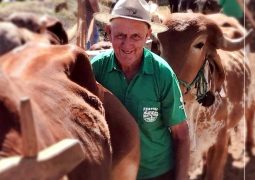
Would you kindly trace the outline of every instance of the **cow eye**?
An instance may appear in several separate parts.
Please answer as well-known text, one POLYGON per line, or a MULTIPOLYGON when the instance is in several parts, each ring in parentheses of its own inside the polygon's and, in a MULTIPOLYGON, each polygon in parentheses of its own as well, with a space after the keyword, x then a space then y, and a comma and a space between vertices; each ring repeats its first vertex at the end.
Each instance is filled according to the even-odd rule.
POLYGON ((201 49, 204 45, 205 44, 201 42, 197 44, 193 47, 201 49))

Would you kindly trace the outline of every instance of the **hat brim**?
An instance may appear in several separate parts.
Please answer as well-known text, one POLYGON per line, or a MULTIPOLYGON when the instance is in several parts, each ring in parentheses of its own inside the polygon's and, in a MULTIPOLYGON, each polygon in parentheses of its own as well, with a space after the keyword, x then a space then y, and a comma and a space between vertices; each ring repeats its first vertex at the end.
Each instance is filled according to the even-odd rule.
POLYGON ((147 23, 151 26, 152 32, 153 33, 157 33, 155 34, 166 31, 168 30, 167 26, 161 24, 150 22, 149 22, 145 20, 140 19, 126 16, 120 16, 112 15, 108 13, 104 13, 100 12, 99 13, 95 13, 94 16, 95 19, 97 24, 100 26, 106 26, 104 25, 109 24, 111 19, 118 18, 118 17, 121 18, 131 19, 141 21, 147 23))

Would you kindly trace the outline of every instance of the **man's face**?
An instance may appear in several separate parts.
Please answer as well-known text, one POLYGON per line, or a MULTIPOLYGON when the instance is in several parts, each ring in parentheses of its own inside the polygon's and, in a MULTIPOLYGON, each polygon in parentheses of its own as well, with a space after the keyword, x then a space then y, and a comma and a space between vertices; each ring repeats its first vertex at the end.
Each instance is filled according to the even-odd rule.
POLYGON ((143 52, 143 48, 146 41, 151 34, 151 29, 149 29, 147 24, 143 22, 121 18, 116 18, 111 21, 111 25, 108 28, 108 34, 117 58, 122 67, 125 66, 127 67, 134 63, 135 61, 139 61, 141 59, 143 52))

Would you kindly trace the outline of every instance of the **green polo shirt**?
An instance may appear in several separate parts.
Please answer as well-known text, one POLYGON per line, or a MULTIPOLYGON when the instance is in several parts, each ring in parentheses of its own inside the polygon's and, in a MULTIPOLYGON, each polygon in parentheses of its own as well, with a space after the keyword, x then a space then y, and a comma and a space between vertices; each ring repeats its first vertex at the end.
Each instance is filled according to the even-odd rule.
POLYGON ((138 175, 138 179, 149 178, 155 177, 164 173, 173 168, 173 150, 171 136, 168 127, 179 123, 186 119, 181 93, 176 77, 169 65, 161 58, 147 49, 144 49, 144 59, 140 69, 136 76, 128 83, 116 62, 114 54, 112 50, 100 54, 93 58, 91 62, 97 82, 99 82, 119 98, 124 105, 137 121, 140 130, 141 150, 141 160, 138 175))
POLYGON ((240 6, 238 2, 236 1, 238 0, 220 0, 219 3, 222 7, 223 9, 223 13, 229 16, 230 16, 234 17, 238 19, 243 17, 243 11, 240 6))

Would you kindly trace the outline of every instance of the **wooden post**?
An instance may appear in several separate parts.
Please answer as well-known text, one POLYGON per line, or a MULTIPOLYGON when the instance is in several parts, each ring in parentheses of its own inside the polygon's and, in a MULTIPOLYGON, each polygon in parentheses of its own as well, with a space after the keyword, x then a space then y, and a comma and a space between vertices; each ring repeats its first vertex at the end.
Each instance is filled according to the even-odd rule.
POLYGON ((86 45, 85 42, 86 44, 86 39, 85 35, 86 29, 86 13, 85 6, 86 0, 78 0, 77 4, 78 12, 77 22, 78 26, 77 39, 76 45, 84 49, 85 49, 86 45))
POLYGON ((24 156, 27 157, 33 157, 37 155, 38 150, 37 143, 37 139, 34 122, 31 106, 30 101, 28 97, 23 97, 20 102, 21 120, 21 129, 22 135, 24 156))
POLYGON ((85 157, 81 146, 78 140, 74 139, 65 139, 45 149, 38 153, 37 157, 30 158, 17 156, 6 158, 0 160, 0 180, 14 180, 19 179, 34 180, 59 179, 63 177, 72 170, 83 161, 85 157))
POLYGON ((80 17, 81 9, 80 11, 81 5, 81 0, 77 0, 77 32, 75 33, 77 33, 76 37, 77 37, 76 41, 76 45, 80 47, 82 45, 80 44, 81 38, 81 34, 80 36, 81 28, 81 22, 80 17))

